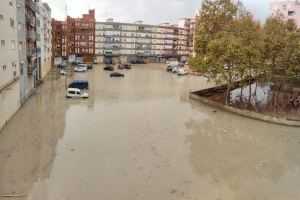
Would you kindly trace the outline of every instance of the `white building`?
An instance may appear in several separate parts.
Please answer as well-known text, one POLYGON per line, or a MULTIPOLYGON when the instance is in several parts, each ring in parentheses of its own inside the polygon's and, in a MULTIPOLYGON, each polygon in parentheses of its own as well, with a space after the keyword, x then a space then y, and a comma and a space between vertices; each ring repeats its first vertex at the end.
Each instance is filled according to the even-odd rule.
POLYGON ((0 129, 4 126, 7 121, 16 113, 20 106, 20 94, 19 71, 19 65, 18 48, 23 48, 23 45, 19 45, 17 42, 18 26, 16 16, 16 0, 5 0, 1 2, 0 11, 0 62, 0 129))
POLYGON ((271 2, 270 11, 271 15, 281 15, 286 18, 284 19, 292 20, 294 21, 298 28, 300 28, 300 4, 298 0, 286 0, 284 1, 277 1, 271 2))
POLYGON ((41 3, 40 6, 40 18, 41 24, 40 29, 41 41, 40 39, 41 45, 41 78, 43 79, 51 69, 51 62, 52 50, 51 52, 52 46, 52 36, 51 31, 52 33, 51 20, 52 22, 51 15, 51 10, 47 3, 41 3))
POLYGON ((137 21, 133 23, 124 23, 114 22, 111 18, 104 22, 96 22, 96 56, 99 61, 109 63, 114 61, 117 62, 119 61, 128 62, 135 60, 143 60, 147 62, 163 62, 167 59, 174 58, 186 60, 188 56, 192 52, 189 47, 190 31, 185 29, 187 27, 180 28, 176 25, 166 23, 158 25, 146 25, 141 21, 137 21))

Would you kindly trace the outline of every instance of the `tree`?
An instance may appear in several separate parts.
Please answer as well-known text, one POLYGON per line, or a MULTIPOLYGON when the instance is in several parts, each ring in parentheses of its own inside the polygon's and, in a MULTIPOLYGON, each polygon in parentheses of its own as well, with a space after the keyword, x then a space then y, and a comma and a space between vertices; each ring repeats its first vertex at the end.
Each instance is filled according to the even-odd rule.
POLYGON ((247 76, 252 75, 252 70, 258 75, 258 65, 262 63, 259 48, 259 38, 260 24, 254 20, 250 13, 246 11, 242 4, 239 2, 235 3, 230 0, 204 0, 200 12, 199 20, 197 20, 195 38, 195 57, 191 59, 189 63, 193 69, 202 73, 211 81, 213 81, 217 84, 223 83, 227 83, 227 99, 226 103, 228 104, 230 99, 230 91, 235 81, 242 80, 247 76))

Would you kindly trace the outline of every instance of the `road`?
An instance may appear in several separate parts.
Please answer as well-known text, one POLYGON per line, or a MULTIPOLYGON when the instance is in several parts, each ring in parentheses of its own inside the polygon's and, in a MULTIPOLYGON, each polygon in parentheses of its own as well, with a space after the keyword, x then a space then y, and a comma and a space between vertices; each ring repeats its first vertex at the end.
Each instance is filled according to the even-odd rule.
POLYGON ((34 200, 165 200, 280 200, 300 200, 300 129, 274 125, 245 118, 210 107, 188 99, 188 91, 210 87, 203 78, 195 76, 181 77, 165 72, 161 67, 154 65, 141 65, 125 72, 125 78, 110 78, 108 73, 98 66, 87 73, 75 73, 75 79, 88 79, 91 86, 89 92, 90 98, 86 100, 65 99, 65 82, 63 78, 53 83, 54 91, 50 81, 46 81, 0 133, 0 195, 21 195, 21 197, 9 199, 34 200))

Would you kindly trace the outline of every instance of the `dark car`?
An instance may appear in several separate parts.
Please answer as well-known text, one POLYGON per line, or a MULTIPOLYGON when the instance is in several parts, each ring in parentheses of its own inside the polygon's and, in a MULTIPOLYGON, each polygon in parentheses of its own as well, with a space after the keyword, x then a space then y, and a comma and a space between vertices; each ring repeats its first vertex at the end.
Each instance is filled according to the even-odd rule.
POLYGON ((107 66, 103 68, 104 70, 109 71, 114 71, 114 67, 112 66, 107 66))
POLYGON ((93 63, 86 63, 88 68, 89 69, 93 69, 93 63))
POLYGON ((142 61, 140 60, 132 60, 131 63, 134 64, 142 64, 142 61))
POLYGON ((132 67, 132 65, 128 63, 124 63, 123 65, 125 69, 131 69, 132 67))
POLYGON ((167 66, 166 69, 166 71, 171 72, 173 68, 173 66, 167 66))
POLYGON ((122 63, 118 65, 118 69, 124 69, 125 67, 123 63, 122 63))
POLYGON ((117 72, 112 72, 110 75, 110 77, 124 77, 124 74, 117 72))
POLYGON ((89 89, 89 85, 88 81, 82 80, 76 80, 74 81, 70 84, 69 84, 68 88, 75 88, 83 90, 85 90, 89 89))

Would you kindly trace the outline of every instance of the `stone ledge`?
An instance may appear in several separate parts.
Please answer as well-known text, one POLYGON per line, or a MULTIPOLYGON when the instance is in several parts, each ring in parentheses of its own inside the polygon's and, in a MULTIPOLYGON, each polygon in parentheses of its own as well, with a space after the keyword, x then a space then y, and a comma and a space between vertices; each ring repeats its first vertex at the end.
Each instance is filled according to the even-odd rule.
POLYGON ((239 108, 232 107, 215 102, 207 99, 207 98, 199 96, 199 95, 195 94, 200 92, 191 92, 189 96, 189 98, 196 101, 201 102, 213 107, 233 113, 249 118, 258 120, 270 123, 288 126, 295 127, 300 127, 300 121, 293 121, 281 118, 274 117, 267 115, 262 114, 251 111, 238 109, 239 108))

